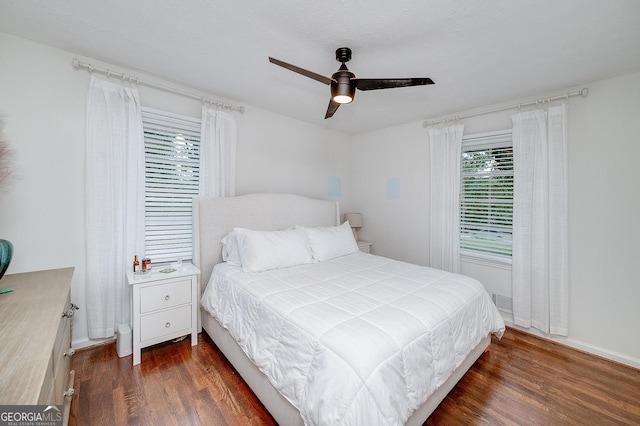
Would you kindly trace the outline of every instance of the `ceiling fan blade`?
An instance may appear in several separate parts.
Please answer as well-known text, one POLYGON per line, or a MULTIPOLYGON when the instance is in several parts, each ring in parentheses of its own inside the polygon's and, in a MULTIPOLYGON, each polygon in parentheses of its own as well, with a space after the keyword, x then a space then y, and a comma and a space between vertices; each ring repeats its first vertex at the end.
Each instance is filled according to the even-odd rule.
POLYGON ((331 99, 326 112, 325 119, 331 118, 337 110, 341 104, 336 102, 332 99, 331 99))
POLYGON ((381 89, 403 87, 423 85, 432 84, 436 84, 429 78, 414 78, 392 79, 367 79, 355 78, 356 88, 363 91, 370 90, 376 90, 381 89))
POLYGON ((272 57, 269 57, 269 61, 272 63, 305 76, 313 79, 322 83, 329 85, 333 80, 329 77, 324 76, 308 70, 299 67, 282 61, 272 57))

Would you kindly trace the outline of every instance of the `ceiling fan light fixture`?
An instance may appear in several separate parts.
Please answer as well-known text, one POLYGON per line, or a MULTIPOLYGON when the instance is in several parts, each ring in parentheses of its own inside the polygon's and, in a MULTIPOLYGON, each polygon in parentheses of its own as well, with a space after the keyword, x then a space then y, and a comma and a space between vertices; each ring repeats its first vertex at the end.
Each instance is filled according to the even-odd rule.
POLYGON ((333 97, 333 99, 334 101, 341 104, 349 103, 353 101, 353 98, 347 95, 337 95, 333 97))
POLYGON ((331 96, 334 101, 341 104, 348 103, 352 102, 354 98, 355 94, 355 85, 352 85, 348 78, 346 82, 333 82, 331 85, 331 96))

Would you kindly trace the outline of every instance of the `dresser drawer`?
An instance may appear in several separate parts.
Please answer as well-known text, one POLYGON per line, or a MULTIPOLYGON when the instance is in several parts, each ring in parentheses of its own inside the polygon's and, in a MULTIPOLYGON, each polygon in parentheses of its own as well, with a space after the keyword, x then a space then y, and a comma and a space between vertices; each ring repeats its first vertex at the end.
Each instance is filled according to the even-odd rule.
POLYGON ((65 359, 66 358, 66 364, 70 364, 69 357, 65 355, 71 347, 71 319, 63 317, 60 323, 57 334, 53 350, 53 358, 54 376, 58 375, 60 369, 64 369, 65 359))
POLYGON ((71 321, 67 317, 62 319, 59 332, 62 336, 56 340, 60 342, 54 347, 53 358, 54 384, 54 402, 58 405, 63 404, 64 399, 63 394, 67 391, 68 377, 71 367, 71 356, 74 352, 71 348, 71 335, 70 331, 71 325, 71 321))
POLYGON ((190 333, 192 325, 191 304, 171 309, 157 312, 142 316, 140 319, 140 339, 142 342, 178 332, 185 329, 185 334, 190 333))
POLYGON ((143 314, 161 309, 164 309, 188 303, 190 303, 192 298, 192 279, 182 279, 161 284, 149 286, 140 289, 140 313, 143 314))

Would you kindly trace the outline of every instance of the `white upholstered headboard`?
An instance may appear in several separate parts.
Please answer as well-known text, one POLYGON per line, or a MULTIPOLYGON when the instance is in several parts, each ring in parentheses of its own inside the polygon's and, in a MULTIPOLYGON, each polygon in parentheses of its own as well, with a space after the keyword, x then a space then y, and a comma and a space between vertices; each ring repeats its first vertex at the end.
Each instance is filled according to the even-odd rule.
POLYGON ((332 226, 340 224, 338 203, 334 201, 312 199, 297 195, 287 194, 258 193, 233 197, 201 198, 193 198, 193 232, 194 242, 193 264, 201 270, 200 278, 201 290, 205 288, 210 278, 213 267, 222 260, 221 253, 221 239, 236 227, 240 227, 258 230, 277 230, 296 225, 311 227, 316 226, 332 226))

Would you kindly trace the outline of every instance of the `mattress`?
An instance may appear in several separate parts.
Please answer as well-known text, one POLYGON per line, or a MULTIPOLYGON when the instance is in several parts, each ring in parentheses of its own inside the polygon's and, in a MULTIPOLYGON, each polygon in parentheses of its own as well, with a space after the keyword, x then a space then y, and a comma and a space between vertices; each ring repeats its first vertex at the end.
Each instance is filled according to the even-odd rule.
POLYGON ((502 336, 505 323, 480 282, 468 277, 359 252, 327 261, 256 273, 242 272, 241 267, 223 263, 216 265, 202 298, 202 306, 231 334, 248 357, 290 403, 298 409, 305 424, 378 425, 402 425, 417 408, 443 383, 480 341, 490 333, 502 336))

